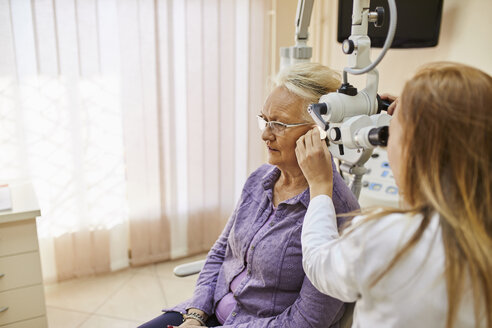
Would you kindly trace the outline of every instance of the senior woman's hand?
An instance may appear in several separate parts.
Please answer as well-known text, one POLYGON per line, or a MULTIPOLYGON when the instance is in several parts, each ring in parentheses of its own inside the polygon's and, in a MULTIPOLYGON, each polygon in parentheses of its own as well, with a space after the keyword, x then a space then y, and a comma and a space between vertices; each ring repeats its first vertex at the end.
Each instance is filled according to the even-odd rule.
POLYGON ((199 322, 195 320, 190 319, 185 321, 178 327, 185 327, 189 328, 202 327, 199 322))
POLYGON ((295 150, 298 163, 310 187, 310 195, 311 199, 319 195, 324 194, 332 197, 333 187, 333 177, 331 155, 325 142, 325 141, 320 138, 320 133, 317 127, 315 127, 299 138, 296 143, 296 148, 295 150))
POLYGON ((202 328, 204 327, 198 324, 197 326, 196 322, 194 323, 189 322, 192 320, 187 320, 182 324, 178 326, 176 326, 168 325, 167 328, 177 328, 181 327, 192 328, 202 328))

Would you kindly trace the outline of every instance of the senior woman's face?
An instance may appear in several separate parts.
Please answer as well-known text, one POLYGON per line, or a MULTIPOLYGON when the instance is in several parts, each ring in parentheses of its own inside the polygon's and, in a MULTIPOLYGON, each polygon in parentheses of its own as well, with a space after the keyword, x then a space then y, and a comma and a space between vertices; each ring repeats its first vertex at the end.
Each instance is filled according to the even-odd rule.
MULTIPOLYGON (((286 128, 281 136, 274 133, 267 127, 262 134, 262 138, 265 142, 268 148, 268 162, 279 167, 280 169, 292 167, 298 167, 297 161, 295 153, 296 142, 298 138, 306 133, 315 123, 299 126, 286 128)), ((302 114, 302 110, 307 110, 302 107, 306 106, 301 98, 291 93, 284 87, 277 87, 271 92, 264 105, 261 115, 266 121, 276 121, 288 124, 307 123, 302 114)))

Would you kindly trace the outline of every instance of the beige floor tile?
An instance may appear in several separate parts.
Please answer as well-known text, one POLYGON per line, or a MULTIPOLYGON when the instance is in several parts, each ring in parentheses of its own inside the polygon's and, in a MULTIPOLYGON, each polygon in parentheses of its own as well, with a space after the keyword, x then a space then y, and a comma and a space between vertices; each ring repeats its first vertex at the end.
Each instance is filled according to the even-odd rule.
POLYGON ((46 304, 57 308, 73 310, 90 313, 92 313, 97 309, 113 294, 136 274, 129 269, 121 271, 97 276, 71 280, 55 284, 49 284, 45 285, 46 304))
POLYGON ((159 315, 162 309, 167 305, 157 276, 143 273, 137 273, 123 286, 102 305, 95 313, 108 316, 129 320, 144 322, 149 320, 159 315))
POLYGON ((172 271, 176 265, 206 258, 206 253, 188 258, 123 270, 119 272, 72 280, 55 284, 49 284, 45 285, 46 302, 48 310, 48 320, 50 328, 61 328, 124 327, 134 327, 159 315, 162 308, 175 305, 192 296, 198 275, 181 278, 175 277, 172 271))
POLYGON ((75 328, 79 326, 79 325, 90 317, 90 314, 66 310, 55 308, 48 306, 47 310, 48 328, 75 328))
POLYGON ((169 306, 173 306, 192 297, 194 289, 198 275, 195 275, 184 278, 179 278, 175 277, 171 278, 159 277, 164 295, 169 306))
POLYGON ((133 328, 137 327, 140 323, 138 322, 109 317, 98 315, 93 315, 79 327, 81 328, 133 328))
POLYGON ((133 267, 129 270, 131 270, 136 273, 152 275, 156 275, 156 265, 154 264, 148 264, 148 265, 136 267, 133 267))

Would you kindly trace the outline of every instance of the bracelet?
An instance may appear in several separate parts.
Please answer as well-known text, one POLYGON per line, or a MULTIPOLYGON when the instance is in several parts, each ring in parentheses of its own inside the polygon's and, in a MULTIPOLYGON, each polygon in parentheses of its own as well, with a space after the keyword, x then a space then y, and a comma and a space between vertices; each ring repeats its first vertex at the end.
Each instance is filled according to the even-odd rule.
POLYGON ((205 318, 199 314, 197 313, 191 312, 193 313, 188 313, 183 315, 184 321, 185 321, 188 319, 193 319, 199 322, 201 326, 205 326, 205 318))

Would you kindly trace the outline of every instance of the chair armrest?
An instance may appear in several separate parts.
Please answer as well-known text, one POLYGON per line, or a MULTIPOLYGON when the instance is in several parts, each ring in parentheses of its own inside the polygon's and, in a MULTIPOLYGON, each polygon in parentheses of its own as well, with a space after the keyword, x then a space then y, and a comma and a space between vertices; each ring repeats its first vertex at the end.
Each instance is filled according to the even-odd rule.
POLYGON ((191 262, 176 266, 173 271, 174 271, 175 276, 180 277, 184 277, 196 274, 200 272, 203 267, 205 263, 205 260, 201 260, 197 261, 191 262))

